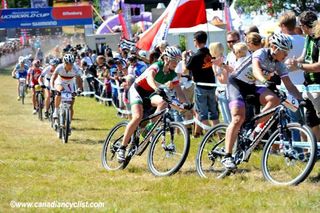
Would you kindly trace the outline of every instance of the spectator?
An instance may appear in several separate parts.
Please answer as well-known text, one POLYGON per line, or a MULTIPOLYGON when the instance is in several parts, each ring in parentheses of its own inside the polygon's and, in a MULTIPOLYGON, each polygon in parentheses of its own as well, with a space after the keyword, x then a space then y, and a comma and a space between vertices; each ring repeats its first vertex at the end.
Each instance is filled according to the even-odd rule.
MULTIPOLYGON (((196 84, 195 91, 195 98, 196 114, 198 119, 205 125, 209 125, 209 120, 213 120, 213 126, 219 122, 218 117, 218 113, 216 100, 215 93, 215 87, 199 85, 199 83, 215 83, 215 78, 214 73, 212 69, 211 56, 207 47, 205 47, 207 39, 207 34, 203 31, 199 31, 194 34, 194 46, 198 49, 196 53, 192 55, 186 65, 186 68, 192 72, 193 79, 196 84)), ((194 137, 199 137, 201 134, 201 129, 196 128, 194 132, 194 137)))

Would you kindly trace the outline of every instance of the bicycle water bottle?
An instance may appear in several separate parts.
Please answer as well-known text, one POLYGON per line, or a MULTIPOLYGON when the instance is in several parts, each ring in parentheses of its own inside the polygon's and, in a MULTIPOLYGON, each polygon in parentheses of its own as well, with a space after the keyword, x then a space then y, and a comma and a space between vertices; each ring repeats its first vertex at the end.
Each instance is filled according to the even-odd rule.
POLYGON ((145 138, 148 133, 152 128, 154 125, 154 123, 153 122, 149 122, 146 126, 141 135, 145 138))

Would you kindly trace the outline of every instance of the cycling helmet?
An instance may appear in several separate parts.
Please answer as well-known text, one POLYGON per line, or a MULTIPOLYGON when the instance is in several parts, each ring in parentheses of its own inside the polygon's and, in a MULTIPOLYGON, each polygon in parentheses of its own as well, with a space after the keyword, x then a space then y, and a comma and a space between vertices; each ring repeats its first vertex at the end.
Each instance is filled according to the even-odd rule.
POLYGON ((42 65, 41 64, 40 60, 34 60, 32 63, 33 66, 38 68, 42 65))
POLYGON ((63 62, 65 63, 72 64, 75 62, 75 59, 73 55, 71 54, 65 54, 63 58, 63 62))
POLYGON ((163 55, 169 57, 170 59, 174 59, 181 58, 181 53, 180 49, 176 48, 178 47, 172 46, 168 46, 163 53, 163 55))
POLYGON ((291 48, 292 50, 292 42, 290 38, 286 35, 281 33, 277 33, 277 34, 272 35, 269 40, 269 43, 274 45, 280 49, 280 50, 289 51, 291 48))
POLYGON ((20 64, 25 62, 25 58, 22 56, 20 56, 18 60, 18 61, 20 64))
POLYGON ((60 64, 60 60, 56 58, 52 58, 51 60, 50 58, 49 64, 55 66, 59 65, 60 64))

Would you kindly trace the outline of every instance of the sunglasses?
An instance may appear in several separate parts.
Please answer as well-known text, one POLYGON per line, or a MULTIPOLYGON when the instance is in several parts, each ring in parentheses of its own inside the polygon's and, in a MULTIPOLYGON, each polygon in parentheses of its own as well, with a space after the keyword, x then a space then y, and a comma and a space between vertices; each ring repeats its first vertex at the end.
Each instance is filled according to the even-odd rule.
POLYGON ((237 40, 231 40, 227 41, 227 43, 235 43, 239 41, 237 40))

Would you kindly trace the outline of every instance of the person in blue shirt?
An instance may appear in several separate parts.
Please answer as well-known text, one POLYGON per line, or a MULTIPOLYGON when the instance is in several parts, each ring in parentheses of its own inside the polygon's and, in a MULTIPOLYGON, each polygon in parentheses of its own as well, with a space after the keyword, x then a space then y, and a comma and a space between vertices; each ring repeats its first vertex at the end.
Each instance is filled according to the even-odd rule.
POLYGON ((20 56, 18 62, 12 72, 12 77, 18 79, 17 90, 18 94, 17 98, 18 102, 20 100, 19 87, 19 79, 23 79, 22 78, 26 79, 27 77, 27 72, 29 68, 25 63, 25 60, 23 56, 20 56))

